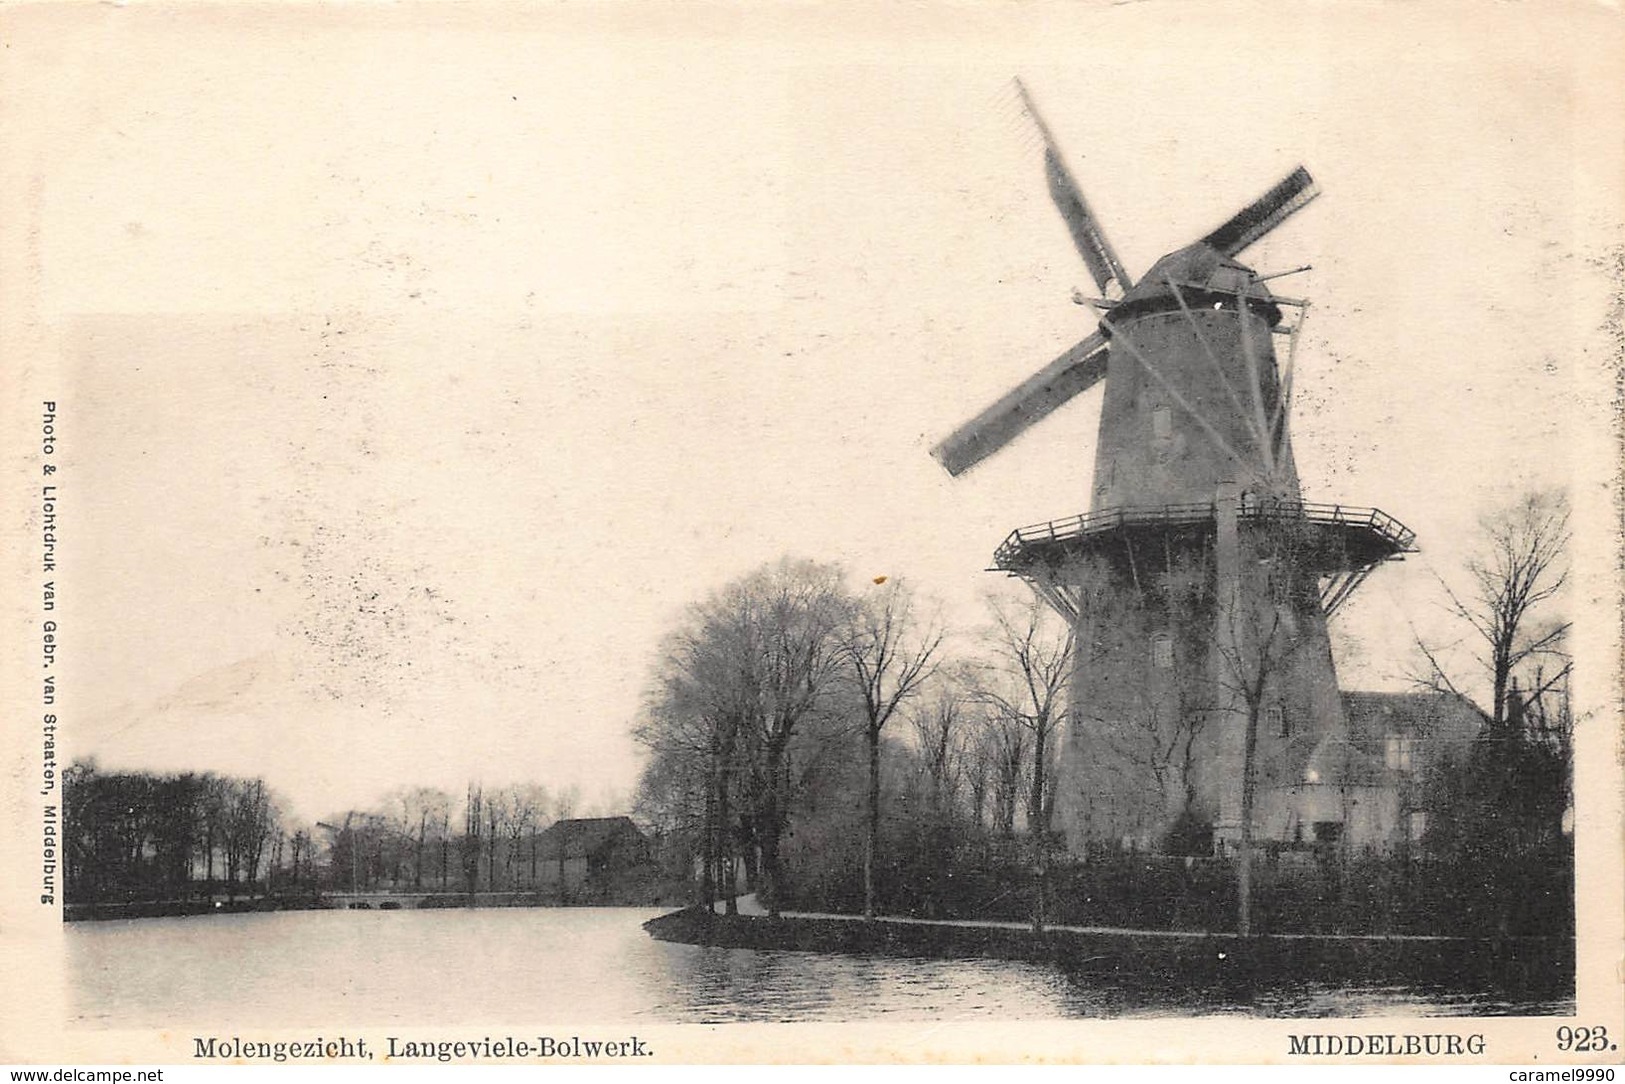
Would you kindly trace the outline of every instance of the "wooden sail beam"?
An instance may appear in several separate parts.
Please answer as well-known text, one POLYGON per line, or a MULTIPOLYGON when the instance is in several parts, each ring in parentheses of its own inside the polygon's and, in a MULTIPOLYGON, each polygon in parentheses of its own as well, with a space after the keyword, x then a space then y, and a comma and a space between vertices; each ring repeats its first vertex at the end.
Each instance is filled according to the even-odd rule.
POLYGON ((1249 310, 1245 303, 1238 303, 1236 309, 1238 316, 1238 332, 1241 339, 1253 396, 1254 421, 1264 456, 1267 478, 1272 484, 1276 481, 1277 465, 1262 390, 1262 378, 1261 365, 1253 346, 1248 320, 1249 310))
POLYGON ((1282 386, 1280 390, 1272 431, 1278 433, 1277 439, 1282 448, 1288 447, 1290 426, 1290 407, 1295 371, 1295 360, 1301 330, 1308 314, 1309 303, 1305 302, 1296 321, 1290 331, 1282 386))

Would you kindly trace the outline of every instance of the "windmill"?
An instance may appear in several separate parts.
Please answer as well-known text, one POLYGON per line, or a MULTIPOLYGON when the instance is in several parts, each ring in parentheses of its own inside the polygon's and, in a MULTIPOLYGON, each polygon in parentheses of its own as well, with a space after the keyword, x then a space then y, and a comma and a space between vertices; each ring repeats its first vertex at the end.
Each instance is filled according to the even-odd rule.
POLYGON ((931 452, 953 476, 966 471, 1096 384, 1104 383, 1089 512, 1013 531, 994 555, 995 567, 1023 578, 1076 628, 1078 646, 1057 811, 1073 845, 1105 839, 1164 844, 1178 821, 1199 849, 1236 840, 1244 820, 1264 839, 1357 840, 1379 830, 1369 769, 1350 749, 1325 621, 1377 565, 1414 549, 1414 534, 1378 509, 1303 502, 1291 445, 1290 407, 1294 356, 1308 302, 1278 296, 1237 257, 1319 194, 1302 166, 1202 238, 1161 258, 1136 282, 1114 250, 1027 90, 1017 81, 1022 106, 1042 137, 1047 188, 1099 292, 1099 328, 940 442, 931 452))

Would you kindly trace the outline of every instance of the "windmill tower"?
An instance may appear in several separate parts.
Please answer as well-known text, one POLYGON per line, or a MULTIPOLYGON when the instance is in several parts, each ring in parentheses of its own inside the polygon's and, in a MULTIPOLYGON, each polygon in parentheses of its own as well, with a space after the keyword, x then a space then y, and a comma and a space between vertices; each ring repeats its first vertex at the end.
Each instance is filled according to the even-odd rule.
POLYGON ((1350 746, 1327 633, 1326 620, 1377 564, 1413 550, 1414 534, 1377 509, 1303 502, 1290 443, 1292 364, 1307 302, 1275 295, 1261 276, 1235 258, 1316 196, 1314 181, 1301 167, 1200 240, 1163 257, 1136 283, 1116 255, 1026 90, 1017 82, 1023 105, 1044 139, 1047 186, 1100 293, 1098 329, 953 433, 931 453, 955 476, 994 453, 1070 399, 1104 381, 1090 510, 1070 518, 1018 529, 996 550, 995 566, 1024 579, 1075 627, 1077 647, 1055 808, 1073 848, 1104 840, 1195 851, 1226 847, 1250 820, 1255 838, 1357 842, 1380 831, 1362 812, 1371 767, 1350 746))

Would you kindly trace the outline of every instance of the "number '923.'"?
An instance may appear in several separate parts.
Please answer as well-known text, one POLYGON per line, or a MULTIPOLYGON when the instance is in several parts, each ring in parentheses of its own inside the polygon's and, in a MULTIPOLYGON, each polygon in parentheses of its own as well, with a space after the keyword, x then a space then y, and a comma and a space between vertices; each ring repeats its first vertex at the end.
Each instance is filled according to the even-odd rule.
POLYGON ((1557 1046, 1560 1051, 1587 1052, 1603 1052, 1617 1050, 1617 1044, 1610 1041, 1606 1028, 1601 1026, 1589 1027, 1572 1027, 1565 1025, 1556 1029, 1557 1046))

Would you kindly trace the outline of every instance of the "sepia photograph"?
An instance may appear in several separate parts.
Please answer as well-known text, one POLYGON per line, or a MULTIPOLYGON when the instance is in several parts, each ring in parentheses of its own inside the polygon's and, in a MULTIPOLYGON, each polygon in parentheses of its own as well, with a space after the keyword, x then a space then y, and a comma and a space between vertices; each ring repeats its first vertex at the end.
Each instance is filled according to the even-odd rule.
POLYGON ((4 937, 2 1063, 179 1065, 932 1062, 1618 1065, 1625 1035, 1619 375, 1625 350, 1625 27, 1609 5, 1174 3, 1084 4, 26 4, 0 11, 0 384, 5 388, 4 937))

